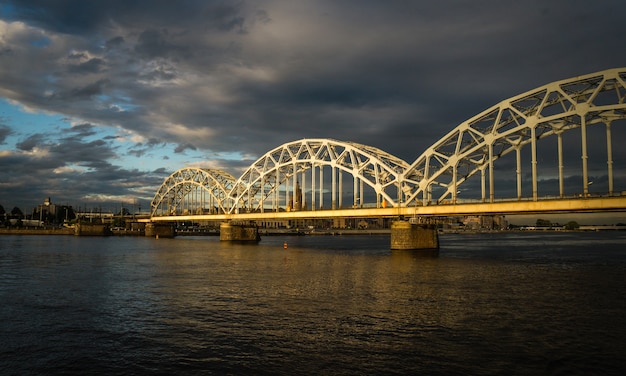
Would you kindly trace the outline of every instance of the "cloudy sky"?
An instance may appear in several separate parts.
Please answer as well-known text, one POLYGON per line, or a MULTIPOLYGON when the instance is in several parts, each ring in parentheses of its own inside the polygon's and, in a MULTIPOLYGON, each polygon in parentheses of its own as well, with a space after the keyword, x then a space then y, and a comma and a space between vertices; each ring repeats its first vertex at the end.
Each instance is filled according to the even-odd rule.
POLYGON ((626 65, 626 3, 621 0, 580 1, 574 0, 396 1, 392 0, 310 1, 75 0, 1 1, 0 6, 0 203, 8 210, 17 205, 26 212, 49 196, 57 204, 110 207, 139 200, 144 210, 165 177, 181 167, 196 166, 226 169, 235 176, 270 149, 289 141, 305 138, 333 138, 375 146, 410 162, 458 124, 504 99, 557 80, 626 65))

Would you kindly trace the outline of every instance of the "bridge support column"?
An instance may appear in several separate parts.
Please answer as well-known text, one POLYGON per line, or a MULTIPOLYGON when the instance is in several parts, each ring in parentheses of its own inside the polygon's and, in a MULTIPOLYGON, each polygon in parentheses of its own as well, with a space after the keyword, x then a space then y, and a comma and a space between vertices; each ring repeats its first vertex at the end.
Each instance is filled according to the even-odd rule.
POLYGON ((438 235, 436 225, 428 224, 416 224, 401 220, 399 221, 394 221, 391 226, 391 250, 417 250, 426 249, 431 250, 439 248, 438 235))
POLYGON ((87 224, 79 223, 74 227, 75 235, 80 236, 107 236, 111 235, 111 231, 109 225, 101 224, 87 224))
POLYGON ((252 242, 258 242, 260 238, 258 231, 258 227, 254 224, 235 224, 228 222, 222 222, 220 225, 220 241, 252 242))
POLYGON ((157 223, 151 222, 153 223, 147 223, 145 227, 145 237, 166 238, 171 238, 175 237, 175 227, 173 224, 165 223, 157 223))

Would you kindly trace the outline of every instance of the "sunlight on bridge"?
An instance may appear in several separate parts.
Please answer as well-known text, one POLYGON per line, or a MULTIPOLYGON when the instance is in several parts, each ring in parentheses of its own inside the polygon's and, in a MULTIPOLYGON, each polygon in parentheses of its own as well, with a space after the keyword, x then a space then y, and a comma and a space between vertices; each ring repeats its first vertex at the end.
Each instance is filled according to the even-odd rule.
POLYGON ((503 101, 462 123, 426 150, 411 164, 375 147, 330 139, 305 139, 284 144, 270 151, 256 161, 238 179, 223 170, 184 168, 175 172, 164 181, 151 203, 151 217, 156 218, 267 218, 277 215, 284 218, 296 217, 406 215, 449 215, 459 211, 454 208, 475 206, 468 213, 487 212, 525 213, 524 207, 542 211, 538 202, 561 202, 542 206, 545 211, 585 211, 626 210, 626 160, 624 152, 614 140, 626 140, 626 68, 608 70, 552 83, 503 101), (613 159, 616 150, 620 158, 613 159))

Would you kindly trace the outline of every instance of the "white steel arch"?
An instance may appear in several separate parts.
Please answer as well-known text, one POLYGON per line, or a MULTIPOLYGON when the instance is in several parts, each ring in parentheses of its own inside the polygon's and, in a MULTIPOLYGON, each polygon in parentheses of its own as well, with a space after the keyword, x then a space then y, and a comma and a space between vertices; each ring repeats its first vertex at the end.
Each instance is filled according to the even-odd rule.
POLYGON ((229 194, 236 179, 229 173, 218 169, 184 168, 178 170, 165 179, 151 202, 151 216, 157 216, 183 214, 212 214, 229 212, 230 207, 229 194))
POLYGON ((400 177, 408 167, 408 163, 377 148, 351 142, 345 142, 329 139, 304 139, 284 144, 270 151, 253 163, 237 181, 231 193, 231 198, 236 202, 230 212, 242 210, 249 211, 278 211, 283 202, 286 210, 315 210, 324 206, 324 194, 330 195, 330 209, 342 208, 345 192, 352 192, 352 207, 396 205, 401 200, 400 177), (351 180, 352 188, 344 187, 344 174, 351 180), (366 187, 370 187, 373 194, 365 194, 366 187), (330 184, 324 184, 324 178, 331 180, 330 184))
POLYGON ((522 150, 530 156, 530 179, 523 183, 532 185, 532 200, 538 201, 537 142, 552 136, 557 140, 559 195, 564 198, 564 184, 563 133, 578 130, 580 145, 582 194, 587 198, 589 181, 587 162, 587 128, 592 125, 601 124, 605 125, 606 157, 609 196, 614 195, 611 125, 615 120, 626 120, 626 68, 618 68, 554 82, 503 101, 462 123, 430 147, 410 165, 401 159, 374 147, 329 139, 305 139, 286 143, 270 151, 256 161, 237 179, 225 171, 184 167, 166 179, 153 199, 151 206, 153 216, 177 215, 192 212, 233 214, 240 212, 331 209, 392 206, 397 207, 457 202, 458 188, 472 176, 480 177, 482 202, 493 202, 495 195, 494 162, 507 155, 515 156, 516 169, 512 169, 517 186, 517 199, 522 199, 522 150), (343 199, 352 200, 351 205, 344 206, 343 199))
POLYGON ((617 68, 551 83, 503 101, 464 122, 426 150, 407 170, 402 179, 403 190, 410 192, 407 196, 407 205, 434 204, 444 201, 456 202, 459 186, 474 174, 481 173, 482 201, 494 202, 494 161, 515 151, 517 165, 515 176, 517 183, 517 198, 522 199, 521 149, 525 147, 530 147, 532 199, 537 200, 538 183, 537 168, 537 141, 555 135, 558 141, 558 175, 560 196, 563 197, 564 175, 563 171, 562 136, 564 132, 580 129, 582 169, 582 192, 587 197, 589 181, 587 166, 587 127, 594 124, 604 124, 606 128, 607 160, 609 195, 613 195, 613 172, 611 124, 615 120, 626 119, 626 68, 617 68), (433 187, 438 187, 444 191, 433 198, 433 187), (487 193, 487 180, 489 184, 487 193))

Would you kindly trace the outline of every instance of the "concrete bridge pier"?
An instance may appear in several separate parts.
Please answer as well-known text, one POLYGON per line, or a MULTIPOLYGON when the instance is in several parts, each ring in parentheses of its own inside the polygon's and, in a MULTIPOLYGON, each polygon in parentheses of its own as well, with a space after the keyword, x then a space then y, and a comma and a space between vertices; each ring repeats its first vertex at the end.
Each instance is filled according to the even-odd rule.
POLYGON ((430 224, 418 224, 403 220, 393 221, 391 227, 391 250, 434 250, 439 248, 439 240, 436 225, 430 224))
POLYGON ((176 236, 175 229, 175 225, 168 223, 156 223, 152 222, 150 223, 146 223, 145 230, 145 236, 149 237, 162 238, 172 238, 176 236))
POLYGON ((107 236, 111 235, 111 231, 108 225, 104 224, 77 223, 74 228, 75 235, 80 236, 107 236))
POLYGON ((239 223, 237 224, 230 222, 222 222, 220 225, 220 241, 250 242, 257 242, 260 240, 260 236, 258 232, 258 227, 253 223, 243 224, 239 223))

